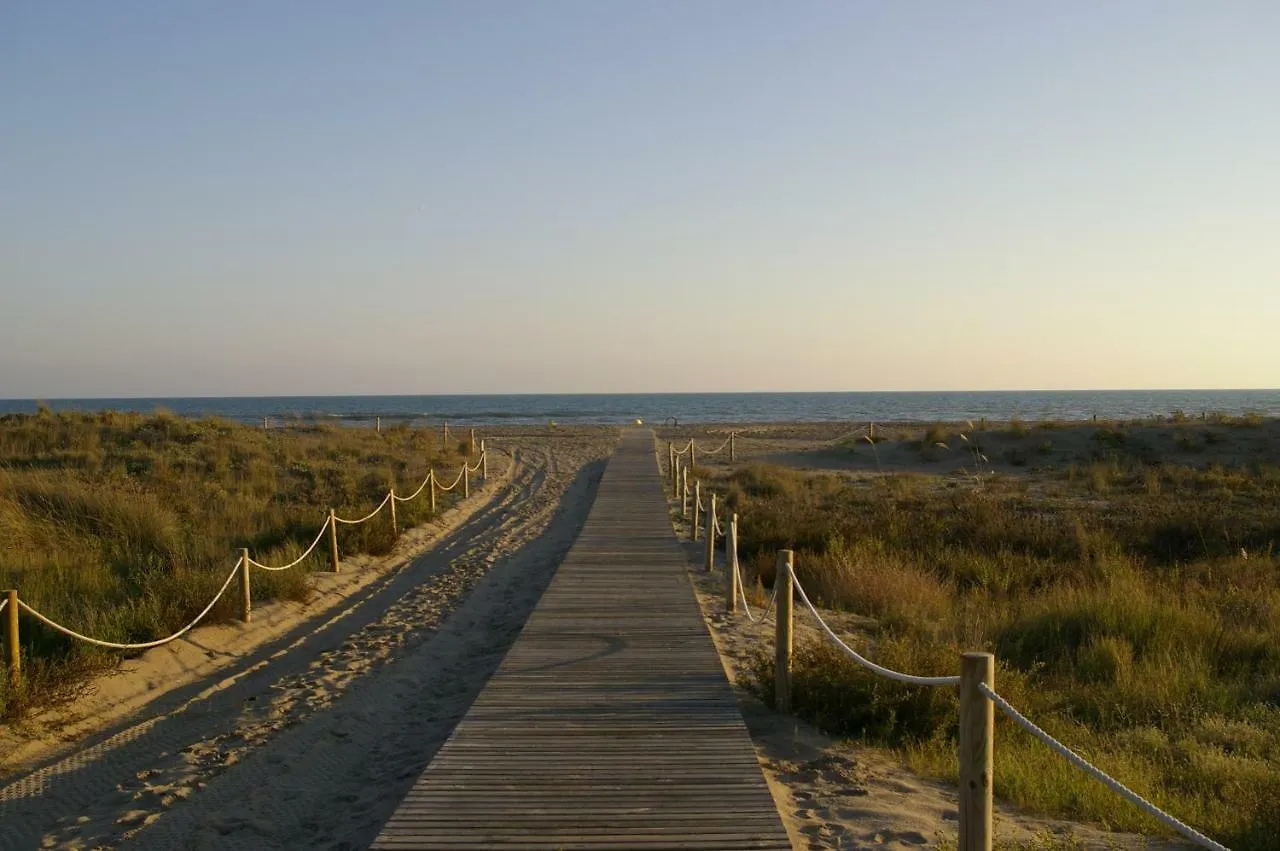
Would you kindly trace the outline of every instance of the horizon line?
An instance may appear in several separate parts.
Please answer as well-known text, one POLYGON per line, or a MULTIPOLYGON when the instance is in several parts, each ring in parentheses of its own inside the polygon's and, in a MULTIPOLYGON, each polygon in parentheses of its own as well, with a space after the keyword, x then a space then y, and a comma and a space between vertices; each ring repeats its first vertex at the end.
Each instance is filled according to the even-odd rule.
POLYGON ((1133 387, 1129 388, 1026 388, 950 389, 844 390, 740 390, 718 391, 677 391, 503 392, 362 393, 278 394, 110 395, 0 397, 0 402, 137 401, 191 399, 229 400, 238 399, 407 398, 436 397, 504 397, 595 396, 741 396, 764 395, 842 395, 975 394, 982 393, 1005 394, 1030 393, 1121 393, 1280 392, 1280 387, 1133 387))

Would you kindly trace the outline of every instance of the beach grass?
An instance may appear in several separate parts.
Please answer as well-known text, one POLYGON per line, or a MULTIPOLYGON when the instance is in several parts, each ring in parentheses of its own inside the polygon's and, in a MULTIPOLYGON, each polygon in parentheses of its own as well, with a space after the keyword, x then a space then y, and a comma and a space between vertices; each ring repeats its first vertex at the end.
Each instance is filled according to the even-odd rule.
MULTIPOLYGON (((319 426, 267 430, 216 419, 187 419, 161 411, 153 414, 42 412, 0 417, 0 588, 17 588, 23 600, 59 622, 91 636, 117 642, 143 642, 170 634, 198 614, 223 584, 244 546, 263 564, 292 562, 314 539, 331 507, 349 517, 361 517, 378 504, 393 485, 401 495, 413 492, 433 466, 451 481, 462 461, 465 445, 442 446, 437 433, 401 426, 381 430, 319 426)), ((123 654, 73 641, 24 616, 21 628, 25 683, 16 690, 0 677, 0 717, 10 718, 63 692, 85 674, 115 665, 123 654)), ((253 573, 254 600, 305 598, 308 571, 327 568, 328 548, 323 544, 295 570, 253 573)), ((340 527, 341 553, 386 554, 394 543, 386 511, 367 524, 340 527)), ((427 494, 396 508, 401 529, 423 522, 430 512, 427 494)), ((226 594, 209 615, 213 621, 236 617, 235 594, 226 594)), ((454 497, 443 494, 438 507, 442 510, 454 497)))
MULTIPOLYGON (((1208 463, 1174 449, 1176 434, 1156 439, 1131 427, 1057 424, 1043 429, 1019 423, 1020 440, 1069 440, 1073 429, 1090 429, 1089 452, 1079 461, 1026 473, 987 476, 899 474, 852 476, 749 463, 721 475, 715 485, 739 517, 747 587, 772 585, 776 550, 795 549, 797 576, 818 605, 872 617, 875 624, 855 641, 881 664, 920 675, 957 674, 959 652, 984 649, 998 655, 997 690, 1045 729, 1159 805, 1239 851, 1272 848, 1280 831, 1280 463, 1264 454, 1234 465, 1208 463)), ((796 650, 793 709, 829 731, 895 747, 912 766, 927 775, 956 780, 957 699, 954 690, 905 686, 876 677, 827 644, 803 642, 796 650)), ((1035 812, 1099 823, 1118 829, 1163 833, 1155 822, 1003 719, 998 722, 995 789, 1000 798, 1035 812)), ((772 699, 772 652, 764 649, 753 667, 762 698, 772 699)), ((927 430, 901 440, 919 445, 941 434, 927 430)), ((1261 426, 1261 422, 1218 421, 1216 429, 1261 426)), ((1186 432, 1203 442, 1202 424, 1186 432)))

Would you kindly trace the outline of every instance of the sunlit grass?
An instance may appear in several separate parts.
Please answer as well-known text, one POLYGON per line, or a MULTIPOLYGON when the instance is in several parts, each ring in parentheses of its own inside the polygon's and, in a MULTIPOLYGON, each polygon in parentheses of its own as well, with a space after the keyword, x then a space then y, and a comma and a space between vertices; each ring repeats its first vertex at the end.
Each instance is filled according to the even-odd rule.
MULTIPOLYGON (((748 586, 772 584, 773 554, 780 548, 795 549, 797 577, 823 605, 871 616, 877 625, 858 641, 883 665, 923 675, 956 674, 961 650, 988 650, 998 655, 997 689, 1046 729, 1152 800, 1239 851, 1272 848, 1280 831, 1280 468, 1263 458, 1239 466, 1190 465, 1133 451, 1135 438, 1108 425, 1094 443, 1104 450, 1093 463, 1035 475, 990 477, 979 488, 968 481, 905 475, 856 480, 760 465, 739 469, 719 483, 739 517, 748 586)), ((801 643, 795 659, 795 710, 827 729, 898 748, 912 766, 929 775, 954 779, 957 709, 954 691, 905 686, 877 678, 826 645, 801 643)), ((997 733, 996 795, 1035 812, 1094 821, 1118 829, 1163 832, 1155 822, 1002 719, 997 733)), ((754 669, 762 697, 772 696, 772 653, 764 651, 754 669)))
MULTIPOLYGON (((392 485, 403 495, 417 488, 432 466, 452 475, 460 464, 462 446, 441 447, 434 431, 324 427, 266 430, 214 419, 192 420, 161 412, 154 415, 57 413, 0 417, 0 588, 16 587, 27 603, 81 632, 115 642, 142 642, 169 634, 201 611, 222 584, 245 546, 256 560, 272 565, 292 561, 313 541, 331 506, 346 516, 362 516, 379 503, 392 485)), ((113 664, 121 655, 76 643, 24 618, 21 635, 27 686, 17 694, 0 682, 0 713, 12 713, 41 700, 79 674, 113 664)), ((306 572, 326 564, 328 549, 323 545, 294 571, 253 573, 254 599, 303 598, 307 592, 306 572)), ((340 527, 341 552, 386 553, 393 543, 386 511, 368 524, 340 527)), ((429 498, 396 506, 401 529, 423 522, 429 514, 429 498)), ((210 613, 214 621, 236 615, 231 594, 210 613)))

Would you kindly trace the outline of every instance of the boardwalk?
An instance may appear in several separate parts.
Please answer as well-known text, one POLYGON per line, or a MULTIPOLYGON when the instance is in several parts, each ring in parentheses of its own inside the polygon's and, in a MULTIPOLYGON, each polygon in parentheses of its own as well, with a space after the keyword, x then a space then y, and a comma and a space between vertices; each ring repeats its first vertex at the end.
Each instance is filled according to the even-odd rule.
POLYGON ((685 572, 685 561, 670 527, 650 431, 627 431, 609 464, 584 529, 504 662, 382 831, 374 849, 526 848, 531 849, 787 849, 790 845, 685 572))

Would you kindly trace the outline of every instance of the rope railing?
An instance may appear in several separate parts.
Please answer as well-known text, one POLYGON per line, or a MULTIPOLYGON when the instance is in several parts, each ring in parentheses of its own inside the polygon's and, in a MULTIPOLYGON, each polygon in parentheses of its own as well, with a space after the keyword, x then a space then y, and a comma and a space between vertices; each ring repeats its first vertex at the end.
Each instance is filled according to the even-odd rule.
POLYGON ((336 522, 347 525, 358 525, 368 521, 381 512, 391 499, 393 494, 389 491, 380 504, 366 515, 358 519, 348 519, 335 515, 332 517, 336 522))
POLYGON ((728 448, 730 463, 736 459, 736 444, 737 432, 731 431, 729 436, 717 449, 699 449, 694 438, 690 438, 684 448, 677 450, 672 443, 668 442, 669 464, 670 469, 674 470, 680 458, 687 454, 689 458, 688 467, 696 466, 697 455, 700 450, 705 455, 716 455, 728 448))
POLYGON ((719 447, 713 450, 703 449, 700 451, 705 455, 716 455, 730 447, 731 442, 735 439, 732 433, 731 436, 724 441, 719 447))
POLYGON ((978 690, 1007 716, 1027 732, 1074 765, 1130 802, 1150 816, 1204 848, 1214 851, 1230 851, 1227 847, 1211 839, 1158 807, 1085 759, 1028 719, 986 683, 979 683, 978 690))
MULTIPOLYGON (((72 638, 92 645, 114 650, 145 650, 161 646, 179 639, 198 625, 213 609, 239 574, 241 581, 241 621, 250 621, 251 603, 249 571, 253 568, 268 571, 283 571, 296 567, 312 555, 328 532, 330 540, 330 554, 333 573, 339 572, 339 555, 337 528, 339 524, 355 525, 370 521, 390 504, 393 536, 399 534, 395 516, 395 504, 413 500, 430 486, 432 512, 436 509, 435 490, 439 487, 432 469, 422 484, 410 497, 398 497, 392 488, 373 511, 358 519, 340 518, 332 508, 313 541, 302 554, 288 564, 273 566, 262 563, 252 558, 247 549, 243 549, 233 568, 215 595, 193 620, 171 635, 146 642, 115 642, 86 635, 59 623, 18 597, 16 590, 9 590, 0 601, 0 610, 5 616, 10 675, 15 684, 21 683, 21 655, 18 638, 18 612, 24 612, 51 629, 72 638)), ((458 478, 449 488, 439 488, 448 492, 463 482, 465 497, 470 495, 469 473, 479 471, 487 481, 487 455, 482 441, 479 456, 473 464, 464 458, 458 478)))
POLYGON ((773 591, 762 612, 761 616, 757 619, 751 612, 749 603, 745 593, 744 585, 739 567, 735 558, 732 568, 736 575, 738 593, 745 613, 751 623, 765 623, 776 601, 780 583, 774 583, 773 591))
POLYGON ((170 636, 148 642, 132 643, 123 643, 107 641, 87 636, 54 621, 22 600, 18 600, 21 609, 52 629, 73 638, 93 645, 110 649, 125 650, 140 650, 152 648, 167 644, 183 636, 197 625, 212 609, 221 598, 243 567, 243 557, 236 563, 219 590, 205 608, 188 624, 170 636))
POLYGON ((315 539, 305 552, 289 564, 278 566, 268 566, 249 557, 248 561, 251 566, 270 572, 283 571, 295 567, 309 557, 319 544, 335 518, 331 515, 323 523, 315 539))
POLYGON ((448 486, 444 486, 436 482, 436 489, 445 492, 449 492, 455 489, 463 480, 468 471, 464 464, 464 469, 460 471, 454 482, 448 486))
POLYGON ((812 614, 821 629, 847 656, 860 665, 873 672, 892 680, 906 684, 937 687, 959 685, 961 678, 957 676, 921 676, 900 672, 878 664, 858 653, 846 644, 827 624, 809 598, 800 582, 793 574, 792 581, 794 589, 799 595, 801 600, 812 614))
POLYGON ((415 492, 411 496, 403 497, 396 495, 392 491, 392 498, 397 502, 402 503, 409 502, 416 498, 434 480, 434 470, 432 469, 415 492))
MULTIPOLYGON (((706 568, 713 570, 713 539, 719 534, 725 541, 728 579, 726 605, 735 612, 740 601, 751 623, 763 623, 772 608, 776 613, 775 705, 783 712, 791 710, 791 664, 793 648, 793 591, 818 624, 819 630, 851 660, 872 673, 908 686, 960 688, 960 850, 989 848, 992 835, 994 708, 998 709, 1029 734, 1159 822, 1209 851, 1230 851, 1138 794, 1038 727, 994 690, 995 657, 987 653, 971 653, 963 655, 960 675, 923 676, 901 672, 876 663, 852 648, 829 626, 795 575, 793 552, 781 550, 772 594, 759 619, 751 612, 737 558, 737 514, 733 515, 726 529, 717 517, 716 496, 709 490, 707 504, 703 502, 701 482, 694 482, 692 538, 697 541, 698 515, 704 511, 707 540, 706 568)), ((668 445, 674 497, 687 504, 689 493, 686 466, 683 480, 678 475, 678 452, 668 445)))

